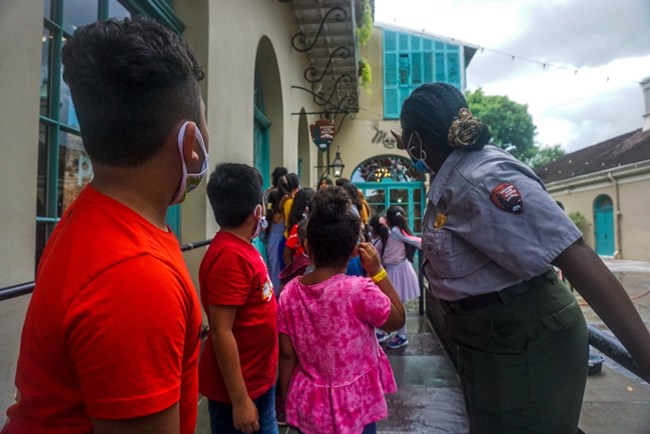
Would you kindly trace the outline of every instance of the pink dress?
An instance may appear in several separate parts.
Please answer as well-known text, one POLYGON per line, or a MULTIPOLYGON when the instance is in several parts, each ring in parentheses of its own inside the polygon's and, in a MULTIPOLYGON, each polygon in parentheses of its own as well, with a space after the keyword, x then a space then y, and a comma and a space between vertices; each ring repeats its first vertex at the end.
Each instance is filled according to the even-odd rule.
POLYGON ((384 324, 390 312, 390 301, 369 278, 338 274, 325 281, 309 286, 301 284, 298 277, 287 284, 280 295, 278 311, 278 331, 291 337, 298 361, 290 382, 285 411, 287 422, 297 427, 305 434, 360 434, 368 424, 387 417, 387 406, 384 394, 396 392, 397 388, 389 361, 377 341, 374 328, 384 324))

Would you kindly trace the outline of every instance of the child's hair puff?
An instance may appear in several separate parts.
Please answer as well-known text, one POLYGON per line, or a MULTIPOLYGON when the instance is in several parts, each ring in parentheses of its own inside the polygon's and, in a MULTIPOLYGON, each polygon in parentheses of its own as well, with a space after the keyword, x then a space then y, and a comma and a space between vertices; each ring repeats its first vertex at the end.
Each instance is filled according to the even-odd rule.
POLYGON ((308 220, 306 237, 310 252, 310 257, 315 267, 338 266, 347 264, 354 248, 359 239, 361 224, 360 218, 351 211, 351 201, 347 193, 339 186, 319 190, 312 199, 312 209, 308 220))

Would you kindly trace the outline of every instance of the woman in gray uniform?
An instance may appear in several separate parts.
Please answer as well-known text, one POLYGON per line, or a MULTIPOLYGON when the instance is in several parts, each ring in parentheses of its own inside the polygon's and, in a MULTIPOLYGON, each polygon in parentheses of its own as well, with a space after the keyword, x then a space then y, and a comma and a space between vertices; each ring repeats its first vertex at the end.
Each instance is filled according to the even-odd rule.
POLYGON ((623 288, 592 249, 585 244, 581 233, 546 191, 544 184, 531 169, 504 151, 489 143, 489 129, 469 112, 465 98, 455 87, 441 83, 425 84, 415 90, 404 103, 401 114, 402 136, 394 133, 400 149, 406 149, 418 168, 431 173, 431 180, 423 232, 423 269, 432 292, 442 303, 447 330, 458 346, 458 367, 464 389, 472 433, 482 434, 497 433, 576 433, 585 386, 588 354, 588 332, 581 310, 573 295, 551 270, 552 264, 561 268, 568 279, 623 343, 650 379, 650 335, 623 288))

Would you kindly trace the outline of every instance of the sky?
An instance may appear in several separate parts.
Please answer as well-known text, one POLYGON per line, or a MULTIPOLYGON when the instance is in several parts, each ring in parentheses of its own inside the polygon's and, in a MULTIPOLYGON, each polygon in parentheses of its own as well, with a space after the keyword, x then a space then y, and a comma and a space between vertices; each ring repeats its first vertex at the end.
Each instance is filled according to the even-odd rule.
POLYGON ((527 106, 537 128, 536 143, 541 146, 559 145, 569 153, 642 127, 645 107, 640 81, 650 76, 650 0, 375 0, 375 22, 401 26, 442 36, 484 48, 477 51, 467 69, 467 90, 482 88, 486 95, 506 95, 512 100, 527 106))

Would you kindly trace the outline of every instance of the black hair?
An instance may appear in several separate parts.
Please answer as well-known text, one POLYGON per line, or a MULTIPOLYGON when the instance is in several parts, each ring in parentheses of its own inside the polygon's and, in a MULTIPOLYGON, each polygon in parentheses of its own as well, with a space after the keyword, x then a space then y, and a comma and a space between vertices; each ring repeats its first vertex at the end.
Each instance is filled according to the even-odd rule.
POLYGON ((363 206, 359 192, 358 188, 355 185, 348 181, 341 184, 340 183, 340 187, 343 188, 350 198, 353 205, 355 205, 358 211, 361 212, 363 206))
POLYGON ((346 178, 337 178, 335 182, 335 185, 338 186, 342 186, 347 183, 348 183, 352 182, 348 179, 346 178))
POLYGON ((379 214, 375 214, 370 217, 368 222, 368 226, 372 229, 373 233, 378 236, 382 243, 382 250, 380 253, 380 258, 383 263, 383 257, 385 249, 388 239, 390 235, 390 230, 387 225, 381 222, 381 217, 379 214))
POLYGON ((273 215, 273 214, 281 212, 280 203, 283 196, 281 191, 277 188, 271 188, 268 192, 266 197, 267 203, 267 208, 266 210, 268 215, 273 215))
MULTIPOLYGON (((405 145, 414 131, 418 132, 424 140, 428 139, 438 151, 449 152, 453 150, 448 140, 450 126, 459 114, 461 108, 469 108, 464 96, 455 86, 445 83, 438 82, 425 84, 415 89, 405 101, 402 107, 400 118, 402 126, 402 135, 405 145)), ((480 150, 490 140, 490 134, 488 128, 485 124, 478 122, 478 129, 475 141, 465 149, 470 150, 480 150)))
POLYGON ((277 166, 273 171, 271 175, 271 183, 272 187, 278 187, 278 183, 280 178, 281 177, 288 174, 288 170, 284 167, 280 166, 277 166))
POLYGON ((290 230, 293 226, 303 220, 303 215, 311 209, 311 203, 312 199, 315 194, 315 190, 311 188, 307 187, 300 190, 295 195, 288 219, 288 226, 290 230))
POLYGON ((282 191, 283 195, 291 195, 292 191, 300 186, 299 181, 297 174, 293 173, 289 173, 280 177, 278 181, 278 188, 282 191))
POLYGON ((349 197, 339 186, 322 189, 315 194, 312 200, 312 206, 307 225, 307 239, 310 250, 310 258, 315 267, 345 266, 349 260, 353 250, 359 239, 361 224, 360 218, 352 212, 349 197))
POLYGON ((328 187, 333 185, 333 183, 330 177, 328 176, 322 176, 319 181, 317 188, 318 189, 324 188, 323 187, 323 183, 328 186, 328 187))
MULTIPOLYGON (((401 206, 393 205, 386 210, 386 218, 388 225, 391 229, 396 226, 404 233, 408 235, 412 235, 412 233, 408 226, 405 210, 401 206)), ((416 248, 410 244, 404 243, 406 251, 406 256, 409 261, 412 262, 415 254, 416 248)))
POLYGON ((62 49, 63 78, 69 86, 85 149, 93 161, 116 167, 136 167, 145 162, 159 150, 177 123, 184 119, 201 124, 201 95, 198 82, 205 77, 192 49, 182 38, 154 20, 142 17, 132 19, 99 21, 77 29, 62 49))
POLYGON ((211 174, 207 187, 207 194, 217 222, 221 227, 232 228, 240 226, 254 210, 256 206, 261 204, 263 195, 262 188, 263 180, 258 170, 245 164, 235 163, 220 163, 211 174))
MULTIPOLYGON (((266 213, 269 223, 271 223, 273 215, 281 212, 280 203, 283 196, 278 188, 273 187, 268 190, 265 197, 266 202, 266 213)), ((272 228, 271 224, 268 224, 265 230, 265 235, 269 236, 272 228)))

